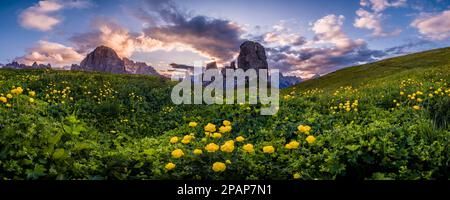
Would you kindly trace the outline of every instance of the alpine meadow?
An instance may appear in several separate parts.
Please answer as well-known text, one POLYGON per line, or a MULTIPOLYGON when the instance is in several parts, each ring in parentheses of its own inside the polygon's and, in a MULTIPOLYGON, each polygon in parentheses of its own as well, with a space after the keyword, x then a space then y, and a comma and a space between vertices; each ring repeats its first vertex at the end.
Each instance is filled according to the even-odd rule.
POLYGON ((450 102, 450 48, 442 48, 347 68, 282 89, 280 93, 280 108, 276 115, 268 116, 260 115, 261 105, 236 104, 232 105, 174 105, 170 98, 170 91, 176 83, 167 78, 156 76, 42 69, 0 69, 0 177, 5 180, 14 179, 159 179, 191 179, 195 180, 216 179, 250 180, 285 179, 315 180, 332 179, 400 179, 405 180, 449 178, 450 102))

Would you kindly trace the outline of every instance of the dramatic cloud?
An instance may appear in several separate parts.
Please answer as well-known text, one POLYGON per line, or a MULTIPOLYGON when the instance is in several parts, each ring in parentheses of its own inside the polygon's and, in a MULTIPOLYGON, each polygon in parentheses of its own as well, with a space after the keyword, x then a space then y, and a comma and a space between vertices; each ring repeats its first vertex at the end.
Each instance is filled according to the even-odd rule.
POLYGON ((312 29, 316 35, 312 41, 307 41, 303 47, 296 47, 286 46, 271 48, 267 49, 269 60, 271 66, 279 69, 287 74, 300 76, 303 78, 309 78, 317 74, 325 74, 345 66, 373 61, 386 55, 382 51, 370 50, 364 40, 360 39, 353 40, 344 32, 342 28, 345 18, 344 16, 328 15, 316 21, 313 25, 312 29))
POLYGON ((212 18, 205 16, 192 16, 179 8, 171 1, 148 1, 147 6, 140 9, 135 14, 140 19, 147 23, 150 26, 144 30, 146 36, 167 43, 174 43, 183 44, 190 47, 199 53, 207 57, 215 59, 219 62, 224 62, 234 58, 239 49, 239 45, 243 42, 240 37, 242 33, 242 28, 238 25, 230 21, 223 19, 212 18))
POLYGON ((148 52, 156 50, 162 48, 163 44, 159 41, 148 37, 141 33, 135 33, 129 32, 129 30, 110 20, 105 19, 101 18, 98 18, 92 21, 91 25, 94 31, 75 35, 69 39, 75 44, 75 45, 80 52, 86 53, 92 50, 98 46, 103 45, 107 46, 115 50, 120 57, 129 57, 135 52, 148 52))
POLYGON ((430 39, 435 40, 444 40, 450 37, 450 10, 447 10, 437 14, 423 14, 412 22, 411 26, 417 29, 423 35, 430 39))
POLYGON ((401 29, 395 29, 394 31, 390 32, 385 32, 383 29, 381 22, 382 22, 383 14, 374 12, 374 13, 365 10, 360 8, 356 13, 358 17, 355 19, 354 26, 358 28, 371 30, 373 31, 372 35, 377 37, 381 37, 392 36, 397 35, 401 33, 401 29))
POLYGON ((30 65, 35 61, 40 64, 45 64, 50 63, 54 67, 61 67, 75 63, 79 63, 84 57, 84 56, 80 54, 72 48, 56 43, 40 40, 36 45, 31 48, 27 50, 27 55, 14 59, 19 62, 25 64, 30 65))
POLYGON ((19 18, 20 23, 24 28, 33 29, 41 31, 47 31, 51 30, 54 26, 58 25, 61 21, 55 14, 56 12, 61 10, 65 8, 86 8, 92 5, 90 1, 84 0, 69 0, 65 1, 51 0, 42 0, 36 4, 26 9, 20 13, 19 18))

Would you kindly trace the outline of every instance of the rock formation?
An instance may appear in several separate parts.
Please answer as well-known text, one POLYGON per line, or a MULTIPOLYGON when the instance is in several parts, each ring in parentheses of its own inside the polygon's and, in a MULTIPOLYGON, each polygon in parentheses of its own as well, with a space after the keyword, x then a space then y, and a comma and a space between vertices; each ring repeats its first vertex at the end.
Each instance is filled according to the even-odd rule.
POLYGON ((251 69, 268 69, 268 66, 267 59, 264 47, 260 44, 256 42, 250 41, 245 41, 240 47, 240 53, 238 59, 238 68, 240 68, 244 70, 251 69))
POLYGON ((127 58, 123 58, 124 63, 125 65, 125 69, 127 73, 134 74, 153 75, 161 75, 152 67, 147 65, 146 63, 142 62, 135 62, 127 58))
POLYGON ((126 72, 124 61, 120 59, 116 52, 112 49, 108 47, 104 46, 98 46, 93 52, 89 53, 86 57, 80 64, 80 70, 87 71, 93 71, 106 72, 118 74, 125 74, 126 72))

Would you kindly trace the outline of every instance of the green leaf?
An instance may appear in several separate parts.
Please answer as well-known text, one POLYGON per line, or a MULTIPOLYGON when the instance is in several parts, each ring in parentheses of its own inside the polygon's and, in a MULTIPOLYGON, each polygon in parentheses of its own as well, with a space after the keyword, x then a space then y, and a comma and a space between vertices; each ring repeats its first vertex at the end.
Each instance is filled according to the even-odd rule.
POLYGON ((58 149, 57 148, 53 154, 53 159, 58 159, 62 158, 65 154, 65 150, 61 148, 58 149))

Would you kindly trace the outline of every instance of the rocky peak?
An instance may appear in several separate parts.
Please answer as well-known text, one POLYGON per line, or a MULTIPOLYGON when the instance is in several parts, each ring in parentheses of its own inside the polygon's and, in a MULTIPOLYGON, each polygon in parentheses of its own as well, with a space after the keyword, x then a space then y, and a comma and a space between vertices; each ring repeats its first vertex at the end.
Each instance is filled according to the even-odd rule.
POLYGON ((216 62, 210 62, 212 63, 208 63, 206 66, 206 70, 213 69, 218 69, 216 62))
POLYGON ((80 70, 89 71, 96 71, 113 73, 120 74, 126 73, 124 61, 120 59, 116 52, 111 48, 104 46, 98 46, 93 52, 89 53, 86 57, 80 64, 80 70))
POLYGON ((238 67, 244 70, 251 69, 268 69, 268 66, 266 54, 264 47, 260 44, 256 42, 250 41, 245 41, 240 47, 240 53, 238 59, 238 67))
POLYGON ((136 62, 127 58, 123 58, 124 63, 126 72, 129 73, 134 74, 153 75, 161 75, 152 67, 147 65, 146 63, 142 62, 136 62))

